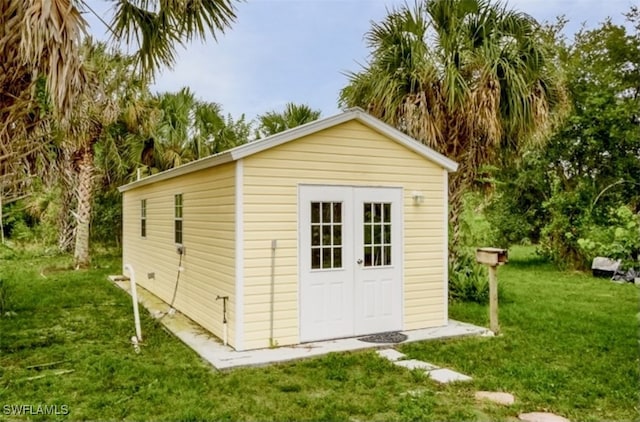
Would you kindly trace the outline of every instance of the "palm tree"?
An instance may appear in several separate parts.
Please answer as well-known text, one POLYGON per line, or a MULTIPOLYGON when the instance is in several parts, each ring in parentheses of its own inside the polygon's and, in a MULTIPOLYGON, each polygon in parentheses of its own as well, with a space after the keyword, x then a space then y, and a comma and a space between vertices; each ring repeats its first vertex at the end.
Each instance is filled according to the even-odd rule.
MULTIPOLYGON (((25 83, 29 88, 43 77, 54 108, 63 114, 71 110, 71 103, 86 81, 80 61, 81 38, 89 29, 81 14, 93 11, 86 0, 5 0, 0 7, 0 57, 5 71, 9 69, 22 70, 12 75, 3 75, 2 88, 10 88, 9 78, 24 78, 11 92, 23 94, 25 83)), ((108 27, 116 42, 124 42, 129 45, 136 44, 135 56, 138 65, 143 74, 151 76, 162 66, 172 66, 176 59, 176 47, 197 37, 203 38, 209 33, 215 38, 217 32, 223 32, 235 20, 235 8, 232 0, 173 1, 165 0, 154 2, 147 0, 118 0, 113 3, 114 16, 108 27)), ((7 105, 3 100, 2 109, 7 105)), ((24 100, 30 99, 18 96, 24 100)))
POLYGON ((260 138, 272 135, 303 124, 316 120, 320 117, 321 111, 312 109, 306 104, 299 105, 292 103, 287 103, 283 112, 270 111, 258 116, 258 128, 256 132, 256 137, 260 138))
MULTIPOLYGON (((0 114, 0 175, 3 184, 10 185, 14 191, 27 189, 32 170, 27 164, 33 161, 36 154, 42 156, 51 138, 52 119, 59 129, 70 131, 66 136, 71 142, 67 150, 76 148, 76 167, 82 180, 90 180, 93 172, 93 146, 104 128, 102 119, 111 109, 96 110, 89 101, 96 88, 88 71, 82 63, 82 40, 88 29, 82 13, 93 11, 85 0, 7 0, 0 3, 0 114), (71 114, 84 112, 88 113, 83 118, 71 114)), ((109 28, 116 42, 135 43, 135 55, 137 67, 146 78, 151 78, 162 65, 170 66, 175 63, 177 45, 195 38, 224 31, 235 18, 233 0, 170 1, 118 0, 113 3, 114 15, 109 28)), ((79 209, 78 220, 86 221, 89 213, 79 209)), ((87 241, 84 248, 88 252, 88 234, 87 241)), ((79 186, 90 186, 83 182, 79 186)))
POLYGON ((244 116, 236 122, 229 116, 225 119, 222 114, 222 110, 219 104, 196 99, 194 94, 189 88, 185 87, 175 93, 166 92, 156 96, 156 101, 160 114, 153 132, 153 142, 154 168, 158 170, 164 170, 178 166, 192 160, 199 159, 235 146, 247 141, 248 127, 243 129, 244 116))
POLYGON ((566 101, 561 79, 551 50, 543 40, 537 22, 528 15, 511 10, 500 4, 482 0, 434 0, 392 10, 382 22, 373 24, 366 37, 371 53, 370 61, 360 72, 350 73, 348 85, 340 92, 340 104, 344 107, 358 106, 458 162, 461 168, 450 179, 451 222, 453 227, 453 245, 457 247, 460 231, 458 220, 462 205, 463 192, 469 189, 483 166, 496 163, 501 154, 519 151, 526 143, 543 137, 550 127, 556 110, 560 110, 566 101))
POLYGON ((72 160, 63 167, 70 174, 66 180, 72 184, 62 191, 72 191, 75 207, 73 214, 75 221, 75 237, 74 258, 77 269, 89 267, 89 240, 96 171, 95 154, 95 145, 107 137, 111 126, 116 122, 122 105, 139 86, 132 70, 130 58, 116 53, 110 53, 104 43, 94 43, 88 37, 82 45, 82 55, 88 81, 81 94, 76 97, 69 122, 69 126, 62 131, 68 137, 61 147, 65 152, 61 157, 72 160))

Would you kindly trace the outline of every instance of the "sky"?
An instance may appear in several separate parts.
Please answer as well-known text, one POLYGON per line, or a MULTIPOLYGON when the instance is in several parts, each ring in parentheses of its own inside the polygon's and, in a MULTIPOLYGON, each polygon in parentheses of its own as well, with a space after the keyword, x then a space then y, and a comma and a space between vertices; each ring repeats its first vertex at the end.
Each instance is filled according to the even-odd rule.
MULTIPOLYGON (((185 86, 189 86, 199 99, 220 104, 225 114, 230 113, 235 119, 244 113, 249 120, 270 110, 282 110, 287 102, 306 104, 321 111, 323 118, 338 113, 338 92, 348 83, 346 72, 359 70, 366 63, 368 52, 364 38, 372 21, 381 21, 385 16, 388 9, 404 4, 406 0, 247 0, 237 4, 236 22, 215 40, 210 37, 204 42, 195 41, 178 50, 177 64, 171 69, 161 69, 152 88, 153 92, 176 91, 185 86)), ((624 23, 623 13, 628 11, 635 0, 509 0, 507 6, 531 15, 540 22, 555 21, 556 16, 563 15, 569 20, 564 33, 570 38, 584 24, 588 28, 596 27, 608 17, 616 24, 624 23)), ((107 28, 94 16, 88 13, 87 18, 93 35, 100 39, 108 39, 107 28)), ((108 23, 111 19, 110 1, 88 0, 91 7, 108 23)))

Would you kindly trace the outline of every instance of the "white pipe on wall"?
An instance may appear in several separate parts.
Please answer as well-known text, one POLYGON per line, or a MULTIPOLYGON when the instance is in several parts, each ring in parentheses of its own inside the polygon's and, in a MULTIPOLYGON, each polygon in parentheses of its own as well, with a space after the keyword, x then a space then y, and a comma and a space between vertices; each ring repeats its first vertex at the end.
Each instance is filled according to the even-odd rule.
POLYGON ((131 264, 127 264, 123 267, 129 272, 131 287, 131 293, 133 304, 134 319, 136 334, 137 341, 140 342, 142 341, 141 329, 139 313, 138 306, 137 292, 136 288, 135 273, 133 268, 131 264))

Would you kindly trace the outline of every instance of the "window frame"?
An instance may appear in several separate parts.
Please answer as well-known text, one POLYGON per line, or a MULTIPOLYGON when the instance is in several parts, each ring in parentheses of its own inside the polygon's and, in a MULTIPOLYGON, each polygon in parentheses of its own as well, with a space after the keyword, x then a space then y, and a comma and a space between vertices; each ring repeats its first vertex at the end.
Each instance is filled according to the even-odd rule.
POLYGON ((343 213, 344 206, 343 201, 311 201, 309 228, 311 232, 310 249, 311 256, 310 261, 310 269, 312 272, 321 271, 332 271, 344 269, 343 255, 344 251, 343 228, 344 228, 343 213), (325 205, 329 205, 329 218, 325 219, 323 210, 325 205), (314 222, 314 205, 318 205, 318 219, 314 222), (325 266, 324 256, 328 251, 329 265, 325 266), (314 245, 314 228, 316 228, 318 243, 314 245), (325 243, 325 227, 328 234, 328 243, 325 243), (318 259, 317 264, 314 258, 314 251, 317 251, 318 259), (336 206, 339 206, 339 214, 336 214, 336 206), (335 240, 338 236, 339 240, 335 240))
POLYGON ((363 211, 365 215, 363 217, 363 244, 364 268, 376 268, 393 267, 393 248, 397 247, 392 240, 392 226, 393 204, 390 202, 372 202, 363 203, 363 211), (379 251, 380 263, 374 258, 378 257, 376 251, 379 251), (379 216, 375 211, 378 204, 380 211, 379 216), (369 207, 369 217, 365 216, 369 207), (377 216, 380 220, 375 220, 377 216), (367 230, 369 235, 367 240, 367 230))
POLYGON ((174 194, 174 243, 178 245, 182 245, 183 243, 184 226, 183 225, 184 199, 182 193, 174 194))
POLYGON ((141 238, 146 238, 147 236, 147 199, 145 198, 146 199, 141 199, 140 206, 140 234, 141 238))

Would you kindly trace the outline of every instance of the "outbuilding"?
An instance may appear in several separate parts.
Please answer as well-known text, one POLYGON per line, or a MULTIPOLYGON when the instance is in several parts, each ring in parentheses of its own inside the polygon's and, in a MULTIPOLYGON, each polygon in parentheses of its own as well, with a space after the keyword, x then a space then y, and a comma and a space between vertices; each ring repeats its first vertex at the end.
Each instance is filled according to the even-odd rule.
POLYGON ((441 326, 448 323, 448 173, 456 170, 458 164, 357 108, 337 114, 122 186, 123 202, 123 264, 133 266, 139 284, 222 339, 224 318, 227 322, 229 345, 239 350, 298 344, 311 341, 441 326), (224 316, 222 297, 228 298, 224 316))

